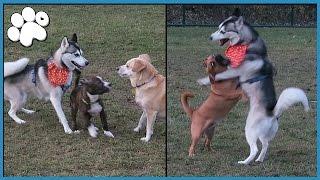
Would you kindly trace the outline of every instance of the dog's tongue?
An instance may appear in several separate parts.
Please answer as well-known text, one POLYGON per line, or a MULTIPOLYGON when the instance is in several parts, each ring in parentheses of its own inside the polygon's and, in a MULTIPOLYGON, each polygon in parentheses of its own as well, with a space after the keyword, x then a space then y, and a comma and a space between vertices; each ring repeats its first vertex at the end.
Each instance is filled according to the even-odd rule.
POLYGON ((248 46, 249 45, 234 45, 232 46, 230 45, 225 52, 225 56, 230 60, 230 65, 232 68, 236 68, 240 66, 243 61, 244 61, 246 53, 248 46))

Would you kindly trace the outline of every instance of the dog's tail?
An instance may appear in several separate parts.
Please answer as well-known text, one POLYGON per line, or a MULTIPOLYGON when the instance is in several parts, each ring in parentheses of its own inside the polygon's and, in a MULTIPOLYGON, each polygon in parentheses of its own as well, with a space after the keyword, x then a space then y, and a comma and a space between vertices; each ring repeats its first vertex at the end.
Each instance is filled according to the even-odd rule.
POLYGON ((72 92, 78 87, 81 76, 81 71, 77 70, 74 70, 75 76, 76 76, 74 85, 71 91, 72 92))
POLYGON ((29 59, 27 58, 22 58, 16 61, 10 62, 5 62, 4 65, 4 78, 5 78, 12 75, 16 74, 24 70, 28 64, 29 63, 29 59))
POLYGON ((276 105, 274 109, 274 114, 277 118, 280 117, 283 112, 293 105, 300 102, 302 103, 306 112, 310 110, 309 105, 307 97, 303 90, 296 88, 291 87, 291 88, 284 89, 280 95, 276 105))
POLYGON ((191 108, 188 103, 188 98, 191 97, 191 98, 195 96, 190 92, 183 92, 181 95, 181 103, 184 110, 188 115, 190 117, 192 116, 194 109, 191 108))

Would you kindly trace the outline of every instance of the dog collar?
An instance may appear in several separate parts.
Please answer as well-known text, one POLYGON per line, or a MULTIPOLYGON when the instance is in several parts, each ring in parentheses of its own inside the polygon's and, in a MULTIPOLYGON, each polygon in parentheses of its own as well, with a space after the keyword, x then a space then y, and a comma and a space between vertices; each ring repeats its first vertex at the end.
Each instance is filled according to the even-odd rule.
POLYGON ((212 90, 212 93, 218 96, 220 96, 226 98, 227 100, 231 100, 240 99, 241 98, 243 94, 242 93, 228 94, 224 94, 220 93, 215 90, 212 90))
POLYGON ((227 48, 225 52, 225 56, 229 59, 231 64, 229 65, 233 68, 236 68, 240 66, 243 61, 244 61, 248 46, 249 45, 245 45, 239 44, 240 45, 235 45, 231 46, 231 45, 227 48))
POLYGON ((141 84, 137 85, 134 87, 132 88, 138 88, 146 84, 151 82, 158 74, 155 74, 154 76, 147 81, 141 84))
POLYGON ((68 79, 70 72, 67 67, 59 68, 56 64, 52 62, 48 64, 48 79, 51 85, 53 85, 55 87, 59 86, 63 86, 63 85, 67 84, 68 79))
POLYGON ((86 100, 82 98, 81 100, 83 100, 81 101, 87 105, 90 105, 98 102, 99 98, 97 101, 91 102, 90 103, 86 101, 86 100))

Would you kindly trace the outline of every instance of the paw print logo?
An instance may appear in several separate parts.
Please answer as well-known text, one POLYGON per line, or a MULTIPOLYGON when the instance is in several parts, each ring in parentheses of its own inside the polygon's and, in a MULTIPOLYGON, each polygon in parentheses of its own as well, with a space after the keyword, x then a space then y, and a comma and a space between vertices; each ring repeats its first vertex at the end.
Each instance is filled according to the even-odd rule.
POLYGON ((7 33, 10 40, 15 42, 20 41, 20 42, 23 46, 28 47, 32 45, 33 39, 38 39, 36 40, 42 41, 46 39, 47 35, 46 30, 43 28, 46 27, 49 23, 49 18, 47 14, 45 12, 41 11, 36 14, 34 10, 30 7, 25 7, 22 11, 22 15, 18 13, 14 13, 11 17, 11 22, 13 26, 8 29, 7 33))

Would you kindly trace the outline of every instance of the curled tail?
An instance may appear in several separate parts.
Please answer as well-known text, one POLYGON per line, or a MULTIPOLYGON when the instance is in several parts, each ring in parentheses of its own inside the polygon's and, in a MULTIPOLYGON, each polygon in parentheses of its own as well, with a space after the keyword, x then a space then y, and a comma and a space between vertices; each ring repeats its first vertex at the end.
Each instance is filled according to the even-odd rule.
POLYGON ((78 87, 81 75, 81 71, 77 70, 74 71, 76 77, 75 80, 74 86, 73 87, 71 91, 72 92, 78 87))
POLYGON ((189 106, 188 102, 188 98, 191 97, 191 98, 195 96, 190 92, 183 92, 181 95, 181 103, 184 110, 188 115, 190 118, 192 115, 194 110, 189 106))
POLYGON ((305 111, 309 111, 309 105, 307 97, 303 90, 302 90, 298 88, 288 88, 284 90, 283 90, 281 94, 280 95, 274 110, 274 114, 276 117, 280 117, 283 112, 293 105, 300 102, 303 104, 304 108, 305 111))
POLYGON ((16 74, 24 70, 28 64, 29 63, 29 59, 27 58, 22 58, 16 61, 10 62, 5 62, 4 65, 4 78, 5 78, 12 75, 16 74))

